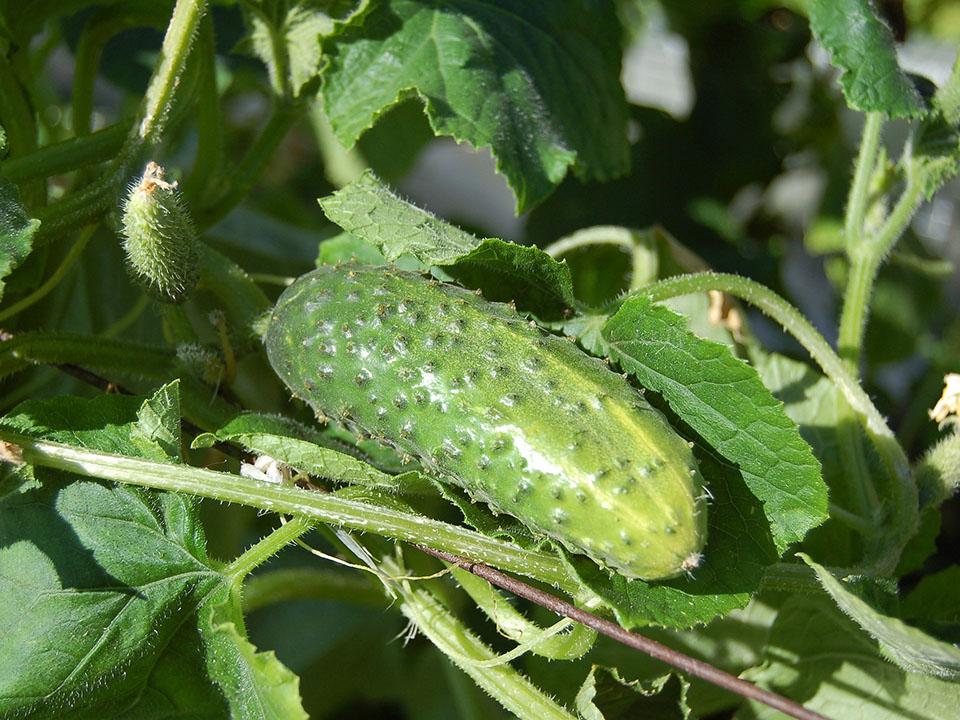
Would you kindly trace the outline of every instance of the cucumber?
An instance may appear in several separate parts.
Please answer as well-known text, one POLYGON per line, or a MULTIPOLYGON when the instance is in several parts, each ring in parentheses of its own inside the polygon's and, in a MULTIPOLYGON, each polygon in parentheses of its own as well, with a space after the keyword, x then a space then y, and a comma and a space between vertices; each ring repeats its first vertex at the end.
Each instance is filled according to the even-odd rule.
POLYGON ((344 265, 323 267, 300 278, 284 291, 272 313, 265 340, 270 363, 294 395, 309 403, 320 417, 331 416, 416 458, 439 479, 464 488, 472 497, 519 519, 532 529, 626 576, 651 580, 671 577, 698 567, 706 534, 706 504, 703 482, 689 446, 626 380, 567 340, 546 333, 504 304, 491 303, 466 290, 392 268, 344 265))

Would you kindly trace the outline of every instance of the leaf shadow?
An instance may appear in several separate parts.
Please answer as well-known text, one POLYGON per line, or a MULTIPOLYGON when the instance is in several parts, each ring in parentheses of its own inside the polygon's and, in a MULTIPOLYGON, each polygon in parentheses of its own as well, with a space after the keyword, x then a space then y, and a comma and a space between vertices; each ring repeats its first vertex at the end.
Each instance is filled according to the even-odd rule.
POLYGON ((0 549, 21 542, 31 543, 48 559, 56 572, 62 588, 79 592, 90 591, 98 592, 107 587, 113 592, 128 594, 132 597, 141 596, 139 592, 106 570, 98 560, 92 549, 85 544, 63 511, 63 494, 72 482, 72 477, 62 472, 36 467, 35 473, 41 485, 18 492, 11 493, 0 499, 0 549))

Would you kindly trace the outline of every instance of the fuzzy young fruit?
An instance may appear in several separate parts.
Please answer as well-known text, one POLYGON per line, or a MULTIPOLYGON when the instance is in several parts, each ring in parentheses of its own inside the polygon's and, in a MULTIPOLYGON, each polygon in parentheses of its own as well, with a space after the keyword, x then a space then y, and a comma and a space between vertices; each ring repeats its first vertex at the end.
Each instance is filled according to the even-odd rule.
POLYGON ((507 306, 489 302, 468 291, 399 270, 348 265, 322 268, 300 278, 283 293, 273 312, 265 340, 270 362, 294 394, 309 403, 319 415, 330 415, 419 459, 426 469, 501 512, 510 513, 532 528, 624 575, 652 580, 674 576, 697 567, 706 534, 706 509, 702 481, 689 446, 627 381, 568 341, 543 332, 507 306))
POLYGON ((141 180, 131 187, 123 208, 122 229, 128 263, 139 282, 158 300, 176 304, 185 301, 196 284, 198 277, 198 261, 195 229, 191 218, 180 197, 177 184, 165 181, 164 168, 151 161, 146 167, 141 180))

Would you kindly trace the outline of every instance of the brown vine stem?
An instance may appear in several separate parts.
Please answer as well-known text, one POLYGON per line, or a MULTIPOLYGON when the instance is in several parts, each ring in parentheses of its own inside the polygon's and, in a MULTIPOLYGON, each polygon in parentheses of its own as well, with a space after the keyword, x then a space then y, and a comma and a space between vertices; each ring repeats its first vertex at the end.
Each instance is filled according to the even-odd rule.
POLYGON ((653 640, 626 630, 615 623, 576 607, 548 593, 484 564, 473 562, 449 553, 418 545, 418 549, 432 556, 468 571, 503 589, 543 607, 557 614, 574 620, 616 641, 640 651, 677 669, 741 696, 764 704, 798 720, 828 720, 826 717, 782 696, 767 690, 653 640))

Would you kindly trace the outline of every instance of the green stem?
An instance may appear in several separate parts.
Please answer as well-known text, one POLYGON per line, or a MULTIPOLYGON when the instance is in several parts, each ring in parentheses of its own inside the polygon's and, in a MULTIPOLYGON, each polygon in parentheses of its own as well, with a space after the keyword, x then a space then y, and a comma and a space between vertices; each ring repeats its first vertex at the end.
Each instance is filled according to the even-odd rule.
POLYGON ((214 178, 218 176, 222 168, 224 155, 223 127, 216 76, 216 51, 213 24, 210 18, 206 17, 201 23, 197 46, 200 63, 200 92, 201 100, 198 104, 196 113, 197 117, 198 141, 195 161, 185 189, 190 205, 197 205, 200 198, 204 198, 214 178))
POLYGON ((187 466, 160 463, 34 439, 0 428, 0 438, 20 446, 26 462, 91 477, 198 496, 255 507, 268 511, 300 516, 352 530, 371 533, 436 548, 534 578, 572 593, 580 586, 570 578, 559 559, 549 554, 525 550, 511 543, 425 517, 372 504, 249 479, 235 475, 187 466))
POLYGON ((34 238, 34 249, 42 247, 63 234, 78 226, 99 222, 117 201, 117 195, 120 184, 110 181, 115 171, 107 171, 104 176, 77 192, 72 193, 44 208, 35 215, 42 222, 34 238))
POLYGON ((544 248, 544 252, 554 258, 558 258, 576 249, 593 246, 604 245, 612 245, 620 247, 628 251, 632 251, 634 243, 633 238, 634 233, 628 229, 620 226, 612 226, 600 225, 581 229, 552 243, 544 248))
POLYGON ((151 298, 146 294, 142 294, 131 308, 126 313, 100 333, 100 336, 106 338, 112 338, 117 336, 131 326, 142 314, 150 304, 151 298))
POLYGON ((862 534, 866 535, 876 531, 876 526, 867 519, 838 506, 833 503, 829 503, 829 513, 831 517, 862 534))
POLYGON ((325 174, 328 180, 337 188, 342 188, 357 179, 368 166, 358 149, 354 147, 349 150, 345 149, 336 136, 323 110, 322 103, 318 100, 311 103, 308 115, 322 160, 325 174))
POLYGON ((274 530, 244 552, 223 569, 223 573, 236 582, 242 581, 248 574, 268 560, 289 544, 312 529, 316 522, 309 518, 301 516, 293 518, 274 530))
POLYGON ((582 229, 560 239, 546 247, 543 251, 552 257, 557 258, 574 250, 590 246, 611 245, 623 248, 631 255, 631 275, 629 291, 637 290, 655 280, 659 272, 659 260, 658 245, 652 230, 638 231, 620 226, 606 226, 602 225, 582 229))
POLYGON ((403 600, 401 610, 432 643, 482 688, 518 718, 534 720, 573 720, 573 716, 545 694, 509 665, 486 667, 476 664, 495 659, 495 653, 478 639, 427 590, 411 588, 408 582, 397 583, 397 589, 403 600))
POLYGON ((96 228, 95 226, 90 226, 81 231, 79 237, 57 268, 43 284, 31 293, 0 312, 0 322, 6 321, 40 301, 55 288, 80 257, 87 244, 92 237, 96 228))
POLYGON ((856 161, 853 181, 850 188, 845 217, 845 242, 848 250, 857 247, 861 242, 869 194, 870 184, 876 162, 883 121, 882 113, 874 112, 866 114, 858 156, 856 161))
POLYGON ((862 245, 850 253, 850 264, 839 330, 838 346, 841 357, 845 360, 851 373, 859 374, 859 358, 873 286, 882 260, 866 246, 862 245))
POLYGON ((296 278, 292 277, 272 274, 252 272, 248 274, 253 281, 260 284, 273 285, 283 287, 288 287, 293 283, 296 278))
POLYGON ((209 207, 199 211, 198 224, 203 228, 209 227, 224 216, 249 194, 266 165, 289 130, 299 117, 302 111, 302 104, 281 103, 274 111, 266 124, 237 167, 228 175, 228 184, 218 200, 209 207))
MULTIPOLYGON (((4 53, 0 52, 0 117, 7 137, 8 153, 11 159, 32 153, 36 147, 37 143, 34 113, 13 68, 4 53)), ((39 181, 28 183, 22 196, 24 203, 28 208, 42 206, 46 201, 46 185, 39 181)))
POLYGON ((849 483, 853 490, 858 511, 862 517, 873 523, 872 533, 876 532, 882 517, 882 507, 869 466, 860 430, 861 425, 849 403, 844 403, 839 410, 837 431, 840 439, 839 450, 842 464, 846 473, 854 482, 849 483))
POLYGON ((848 247, 850 268, 841 317, 838 346, 849 367, 855 371, 858 365, 873 287, 881 264, 908 227, 923 197, 921 185, 912 175, 908 175, 907 183, 893 210, 874 238, 865 238, 855 247, 848 247))
POLYGON ((377 583, 371 582, 365 573, 342 571, 311 567, 277 569, 255 574, 245 582, 243 590, 243 607, 245 614, 272 604, 290 601, 308 599, 323 600, 363 605, 382 609, 387 603, 382 587, 377 583))
POLYGON ((119 33, 130 28, 142 26, 162 27, 166 19, 166 9, 162 4, 141 2, 105 8, 93 14, 85 24, 78 40, 75 55, 75 68, 72 89, 72 107, 73 129, 77 137, 91 133, 92 123, 94 90, 103 51, 109 41, 119 33))
POLYGON ((91 134, 47 145, 28 154, 6 160, 2 165, 2 175, 12 182, 19 183, 72 171, 90 164, 103 162, 116 155, 122 146, 130 126, 128 122, 121 121, 91 134))
POLYGON ((197 28, 206 9, 206 0, 177 0, 162 45, 160 62, 154 73, 145 95, 139 123, 132 138, 130 153, 139 145, 151 145, 159 140, 165 129, 175 90, 183 72, 197 28))
POLYGON ((821 595, 824 591, 811 568, 805 565, 794 563, 785 563, 781 562, 770 566, 765 571, 761 586, 762 591, 786 592, 793 594, 821 595))
POLYGON ((573 625, 569 633, 545 636, 546 630, 531 622, 523 615, 487 581, 461 568, 454 566, 452 573, 455 580, 495 625, 499 633, 519 643, 529 643, 531 639, 538 641, 528 648, 533 654, 555 660, 575 660, 586 654, 594 646, 597 636, 595 631, 579 623, 573 625))

